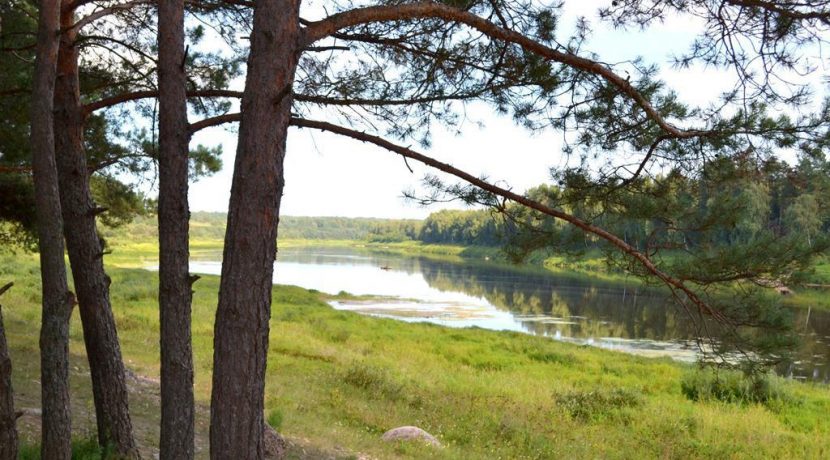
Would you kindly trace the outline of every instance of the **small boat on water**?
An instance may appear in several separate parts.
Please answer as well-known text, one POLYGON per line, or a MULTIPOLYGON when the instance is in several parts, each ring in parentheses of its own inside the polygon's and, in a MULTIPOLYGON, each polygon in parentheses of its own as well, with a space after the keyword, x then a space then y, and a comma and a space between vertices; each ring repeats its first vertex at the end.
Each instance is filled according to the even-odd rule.
POLYGON ((378 267, 382 270, 387 270, 387 271, 391 269, 390 266, 386 265, 378 267))

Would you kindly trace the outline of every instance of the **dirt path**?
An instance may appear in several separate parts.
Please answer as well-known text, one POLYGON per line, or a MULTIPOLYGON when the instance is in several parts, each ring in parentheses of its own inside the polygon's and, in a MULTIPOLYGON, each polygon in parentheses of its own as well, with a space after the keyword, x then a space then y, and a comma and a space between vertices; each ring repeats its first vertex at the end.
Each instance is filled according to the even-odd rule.
MULTIPOLYGON (((160 384, 158 379, 137 374, 129 370, 127 375, 130 407, 136 440, 143 459, 158 459, 158 452, 160 405, 160 384)), ((29 385, 15 386, 15 407, 24 414, 18 419, 18 428, 23 444, 35 444, 39 442, 41 427, 40 394, 40 381, 31 380, 29 385)), ((72 412, 73 434, 74 438, 87 438, 95 435, 95 418, 91 392, 88 385, 77 385, 85 379, 88 383, 89 372, 79 367, 72 367, 69 378, 74 381, 72 399, 72 412)), ((344 450, 329 451, 320 449, 304 438, 288 437, 286 458, 301 460, 336 460, 347 459, 372 460, 368 456, 344 450)), ((208 459, 210 411, 207 405, 196 403, 195 452, 196 459, 208 459)))

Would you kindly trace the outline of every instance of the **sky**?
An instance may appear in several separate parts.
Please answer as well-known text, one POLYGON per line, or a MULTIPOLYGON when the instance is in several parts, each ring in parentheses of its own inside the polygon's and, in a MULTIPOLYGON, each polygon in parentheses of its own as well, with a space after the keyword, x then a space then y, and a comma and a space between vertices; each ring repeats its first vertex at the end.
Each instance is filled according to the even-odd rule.
MULTIPOLYGON (((422 193, 421 180, 431 169, 409 160, 412 173, 400 157, 384 150, 339 136, 308 130, 291 129, 288 140, 285 169, 285 187, 281 207, 281 215, 404 218, 423 218, 432 212, 445 208, 464 208, 460 203, 444 203, 422 207, 403 198, 403 191, 415 190, 422 193)), ((566 165, 568 159, 562 156, 561 132, 532 133, 516 125, 511 118, 497 115, 486 105, 474 102, 465 109, 471 122, 464 123, 460 136, 438 126, 433 127, 431 148, 417 150, 478 176, 485 176, 518 192, 549 181, 550 167, 566 165)), ((615 31, 601 24, 596 17, 596 8, 607 1, 570 1, 562 19, 565 29, 581 15, 589 19, 595 31, 587 47, 606 62, 619 62, 641 57, 659 65, 663 79, 676 89, 684 102, 701 104, 714 98, 725 88, 726 79, 720 73, 698 68, 676 71, 668 64, 670 55, 686 50, 698 29, 694 21, 669 18, 664 24, 659 24, 646 30, 615 31)), ((236 148, 236 133, 223 128, 213 128, 194 135, 193 144, 223 145, 224 170, 190 186, 190 202, 192 211, 226 211, 231 183, 233 159, 236 148)))

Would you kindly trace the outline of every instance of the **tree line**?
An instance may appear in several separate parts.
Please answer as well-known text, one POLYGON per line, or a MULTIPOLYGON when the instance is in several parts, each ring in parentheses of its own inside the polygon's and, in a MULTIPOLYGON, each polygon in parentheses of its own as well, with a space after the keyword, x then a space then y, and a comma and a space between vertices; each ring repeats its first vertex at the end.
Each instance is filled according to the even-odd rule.
MULTIPOLYGON (((561 207, 621 236, 624 241, 642 251, 663 248, 694 251, 703 247, 722 247, 737 246, 770 238, 795 240, 807 247, 826 247, 830 223, 830 163, 823 157, 802 158, 794 165, 774 160, 761 163, 718 161, 708 165, 699 177, 689 177, 677 172, 632 184, 653 201, 647 204, 640 201, 638 196, 618 197, 616 201, 607 201, 605 197, 586 194, 587 189, 600 186, 577 172, 571 172, 555 185, 544 184, 530 189, 525 194, 538 201, 561 207), (671 213, 657 215, 648 208, 660 206, 671 213)), ((604 241, 573 229, 551 217, 528 212, 520 206, 511 205, 500 209, 457 211, 445 210, 430 214, 413 239, 428 243, 493 246, 525 245, 530 249, 551 249, 568 252, 607 248, 604 241)))
MULTIPOLYGON (((415 219, 356 218, 320 216, 316 217, 300 216, 282 216, 280 223, 280 239, 339 240, 372 241, 385 242, 411 240, 416 239, 422 221, 415 219)), ((152 240, 158 238, 157 217, 154 210, 148 210, 145 214, 135 216, 125 225, 106 225, 101 228, 101 234, 107 239, 115 239, 120 241, 143 240, 152 240)), ((225 233, 227 214, 222 212, 192 212, 190 218, 190 235, 192 239, 213 240, 221 240, 225 233)))

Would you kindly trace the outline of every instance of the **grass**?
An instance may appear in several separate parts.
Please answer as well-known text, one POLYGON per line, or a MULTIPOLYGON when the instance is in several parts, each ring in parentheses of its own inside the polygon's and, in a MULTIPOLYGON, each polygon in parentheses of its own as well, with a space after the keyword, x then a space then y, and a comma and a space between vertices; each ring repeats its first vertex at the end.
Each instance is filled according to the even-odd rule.
POLYGON ((822 262, 816 266, 816 281, 826 284, 830 283, 830 262, 822 262))
MULTIPOLYGON (((319 293, 289 286, 274 287, 266 392, 266 421, 282 431, 296 448, 292 455, 303 458, 302 450, 318 452, 304 458, 353 458, 360 453, 379 458, 450 459, 545 458, 830 458, 830 392, 826 387, 775 380, 774 396, 762 402, 744 398, 689 397, 683 386, 704 392, 715 388, 705 378, 689 379, 690 368, 665 359, 648 359, 516 333, 451 328, 368 317, 329 308, 319 293), (385 430, 402 425, 416 425, 437 436, 445 447, 438 449, 418 444, 388 444, 378 440, 385 430)), ((125 362, 134 373, 156 379, 159 372, 157 274, 134 268, 148 252, 143 246, 133 245, 109 256, 113 301, 125 362)), ((38 373, 39 273, 35 256, 0 254, 0 282, 15 281, 15 287, 1 298, 14 367, 13 378, 19 407, 38 407, 38 373)), ((212 332, 219 278, 206 275, 195 284, 193 323, 197 409, 197 456, 205 458, 212 357, 212 332)), ((80 452, 89 452, 83 441, 94 433, 92 405, 79 318, 75 312, 71 326, 71 382, 73 394, 73 417, 80 452)), ((132 388, 131 407, 139 443, 150 451, 158 438, 158 400, 152 387, 132 388)), ((23 422, 24 442, 36 443, 36 427, 23 422)), ((739 381, 730 388, 746 388, 739 381)))
MULTIPOLYGON (((102 448, 98 444, 97 439, 93 437, 88 437, 73 441, 72 446, 72 460, 94 460, 104 458, 111 456, 112 452, 102 448)), ((41 450, 39 446, 34 444, 26 444, 21 447, 18 456, 19 460, 41 460, 41 450)))
POLYGON ((802 289, 798 289, 795 294, 790 295, 783 299, 783 303, 788 306, 803 308, 803 309, 812 308, 819 310, 830 311, 830 289, 825 288, 821 289, 813 289, 806 288, 802 289))

